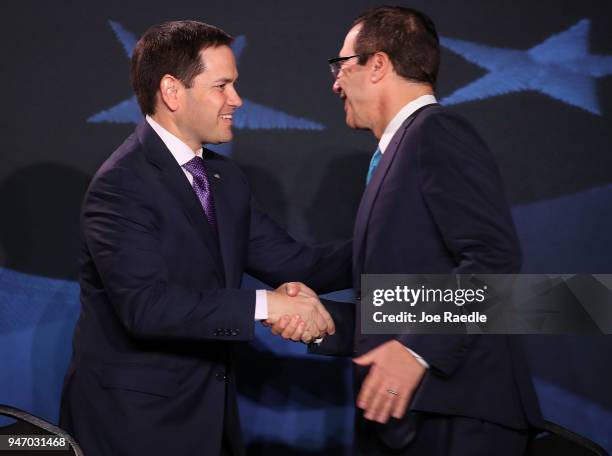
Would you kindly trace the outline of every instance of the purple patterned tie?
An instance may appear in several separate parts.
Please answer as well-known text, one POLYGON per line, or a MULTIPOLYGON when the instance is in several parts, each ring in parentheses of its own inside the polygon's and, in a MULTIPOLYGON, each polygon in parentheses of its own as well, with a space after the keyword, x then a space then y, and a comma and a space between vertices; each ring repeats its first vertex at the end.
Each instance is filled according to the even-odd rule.
POLYGON ((197 195, 204 210, 207 219, 211 227, 216 233, 216 219, 214 201, 212 195, 204 161, 201 157, 196 156, 182 166, 193 176, 193 187, 197 195))

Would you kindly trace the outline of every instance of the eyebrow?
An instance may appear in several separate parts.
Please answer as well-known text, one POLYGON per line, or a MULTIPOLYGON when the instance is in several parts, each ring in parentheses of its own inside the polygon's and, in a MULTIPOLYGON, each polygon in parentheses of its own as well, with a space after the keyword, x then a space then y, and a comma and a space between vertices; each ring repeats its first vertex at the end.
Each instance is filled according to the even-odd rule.
POLYGON ((225 77, 224 78, 220 78, 213 81, 213 84, 220 83, 230 83, 234 82, 239 78, 234 79, 225 77))

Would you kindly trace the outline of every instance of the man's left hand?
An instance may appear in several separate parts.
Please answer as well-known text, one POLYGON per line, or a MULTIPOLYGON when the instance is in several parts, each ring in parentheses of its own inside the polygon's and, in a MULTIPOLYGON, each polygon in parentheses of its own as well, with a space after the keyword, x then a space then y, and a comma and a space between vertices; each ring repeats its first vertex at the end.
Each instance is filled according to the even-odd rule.
POLYGON ((426 371, 425 367, 419 363, 413 355, 399 342, 394 340, 385 343, 352 361, 361 366, 371 366, 370 370, 363 383, 357 401, 357 407, 364 409, 364 418, 381 423, 386 423, 391 415, 397 419, 403 418, 414 392, 420 383, 426 371))

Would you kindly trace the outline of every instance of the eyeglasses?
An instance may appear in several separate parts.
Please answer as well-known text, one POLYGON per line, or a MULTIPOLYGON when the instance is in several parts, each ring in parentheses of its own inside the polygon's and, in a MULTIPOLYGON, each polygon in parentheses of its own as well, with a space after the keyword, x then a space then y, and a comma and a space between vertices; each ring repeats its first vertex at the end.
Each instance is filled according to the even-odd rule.
POLYGON ((338 79, 337 78, 342 68, 344 62, 356 57, 362 57, 367 56, 373 53, 365 53, 363 54, 358 54, 344 57, 340 57, 334 58, 328 60, 330 70, 334 79, 338 79))

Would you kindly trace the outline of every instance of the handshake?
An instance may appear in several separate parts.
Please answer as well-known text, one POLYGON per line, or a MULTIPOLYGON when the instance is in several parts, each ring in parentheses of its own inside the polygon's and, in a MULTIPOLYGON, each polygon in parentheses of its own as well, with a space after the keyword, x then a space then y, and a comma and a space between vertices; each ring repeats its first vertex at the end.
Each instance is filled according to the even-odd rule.
POLYGON ((268 319, 261 323, 271 328, 271 332, 284 338, 308 343, 327 334, 332 335, 335 331, 335 325, 333 319, 320 301, 316 293, 305 285, 299 282, 290 282, 282 285, 275 290, 267 292, 268 312, 268 319))

